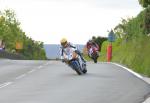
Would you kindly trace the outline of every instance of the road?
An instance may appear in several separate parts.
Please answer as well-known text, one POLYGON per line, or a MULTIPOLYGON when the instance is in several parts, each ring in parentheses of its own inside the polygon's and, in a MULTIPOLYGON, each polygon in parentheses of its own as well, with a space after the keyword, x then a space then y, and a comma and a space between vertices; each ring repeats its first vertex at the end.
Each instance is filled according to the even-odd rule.
POLYGON ((101 63, 95 64, 89 61, 87 64, 88 73, 85 75, 79 76, 72 70, 66 65, 58 61, 35 61, 21 60, 23 61, 15 60, 0 60, 0 103, 142 103, 147 96, 150 92, 150 85, 135 76, 127 71, 113 64, 105 63, 101 63))

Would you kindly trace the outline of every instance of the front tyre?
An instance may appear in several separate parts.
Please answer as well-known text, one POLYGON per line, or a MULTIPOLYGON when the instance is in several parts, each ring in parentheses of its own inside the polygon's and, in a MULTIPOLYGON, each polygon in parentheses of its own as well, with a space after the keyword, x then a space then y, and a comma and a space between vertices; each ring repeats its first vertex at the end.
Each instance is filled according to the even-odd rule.
POLYGON ((95 63, 97 63, 97 59, 95 57, 94 62, 95 63))
POLYGON ((93 53, 92 58, 95 64, 96 62, 97 64, 98 54, 94 54, 93 53))
POLYGON ((75 70, 78 75, 82 75, 83 73, 78 63, 78 61, 73 61, 72 64, 73 69, 75 70))
POLYGON ((75 70, 78 75, 82 75, 82 72, 76 69, 75 70))
POLYGON ((85 69, 82 71, 85 75, 87 73, 87 69, 85 69))

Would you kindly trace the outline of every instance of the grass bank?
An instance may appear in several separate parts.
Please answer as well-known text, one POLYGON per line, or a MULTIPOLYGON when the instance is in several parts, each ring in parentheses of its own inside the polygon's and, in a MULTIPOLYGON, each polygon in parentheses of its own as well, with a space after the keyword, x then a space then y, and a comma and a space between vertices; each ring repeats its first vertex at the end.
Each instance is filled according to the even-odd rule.
MULTIPOLYGON (((145 37, 139 38, 134 40, 124 41, 118 39, 117 41, 113 43, 113 49, 112 58, 112 62, 115 62, 123 64, 132 69, 133 69, 133 71, 137 72, 143 75, 149 76, 150 78, 150 37, 146 36, 145 37)), ((110 43, 107 41, 106 40, 103 44, 100 59, 99 57, 99 61, 106 61, 106 53, 107 45, 110 43)))

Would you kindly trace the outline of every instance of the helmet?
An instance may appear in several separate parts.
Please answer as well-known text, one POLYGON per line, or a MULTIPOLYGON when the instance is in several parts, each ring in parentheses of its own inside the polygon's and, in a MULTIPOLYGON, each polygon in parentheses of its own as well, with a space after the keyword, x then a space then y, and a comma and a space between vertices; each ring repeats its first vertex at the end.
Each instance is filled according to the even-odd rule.
POLYGON ((66 38, 62 38, 60 41, 60 42, 62 46, 66 46, 67 42, 67 39, 66 38))

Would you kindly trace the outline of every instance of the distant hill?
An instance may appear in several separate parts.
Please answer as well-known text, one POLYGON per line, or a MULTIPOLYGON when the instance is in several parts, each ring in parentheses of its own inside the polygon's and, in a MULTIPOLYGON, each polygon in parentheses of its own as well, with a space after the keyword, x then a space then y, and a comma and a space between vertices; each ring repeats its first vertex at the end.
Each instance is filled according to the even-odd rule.
MULTIPOLYGON (((46 52, 46 55, 48 59, 53 59, 60 58, 60 45, 58 44, 44 44, 44 48, 46 52)), ((82 51, 84 47, 84 45, 76 44, 77 48, 82 52, 82 51)))

